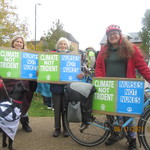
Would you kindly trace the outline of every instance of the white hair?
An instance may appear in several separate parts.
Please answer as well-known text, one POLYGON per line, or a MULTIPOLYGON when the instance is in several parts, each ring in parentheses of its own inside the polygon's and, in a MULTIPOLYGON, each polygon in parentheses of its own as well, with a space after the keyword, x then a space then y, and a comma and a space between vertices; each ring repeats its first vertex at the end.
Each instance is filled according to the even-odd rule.
POLYGON ((60 42, 65 41, 67 45, 68 51, 70 48, 70 44, 67 38, 61 37, 57 42, 55 46, 55 49, 58 49, 59 48, 59 44, 60 42))

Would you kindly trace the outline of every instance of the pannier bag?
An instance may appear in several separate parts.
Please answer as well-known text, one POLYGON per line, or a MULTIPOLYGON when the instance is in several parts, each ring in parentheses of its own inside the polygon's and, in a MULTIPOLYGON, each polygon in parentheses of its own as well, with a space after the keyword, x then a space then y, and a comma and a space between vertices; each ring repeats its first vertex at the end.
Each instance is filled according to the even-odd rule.
POLYGON ((67 120, 70 122, 81 122, 82 120, 81 106, 80 105, 81 102, 76 102, 72 101, 74 102, 70 102, 68 103, 67 116, 67 120))
MULTIPOLYGON (((80 118, 82 118, 82 122, 85 123, 89 121, 90 121, 90 117, 92 112, 92 101, 93 95, 96 90, 94 86, 95 85, 89 84, 91 83, 77 82, 74 82, 67 84, 64 88, 66 104, 67 110, 69 109, 71 108, 69 108, 71 104, 74 105, 77 105, 77 103, 79 108, 79 106, 78 102, 80 102, 81 113, 82 117, 80 118)), ((74 116, 78 114, 71 114, 68 112, 67 111, 67 115, 68 121, 72 122, 70 121, 73 121, 68 119, 74 116)), ((76 111, 76 113, 78 112, 80 111, 76 111)), ((76 107, 78 106, 74 106, 76 107)), ((75 122, 77 122, 76 120, 75 122)))

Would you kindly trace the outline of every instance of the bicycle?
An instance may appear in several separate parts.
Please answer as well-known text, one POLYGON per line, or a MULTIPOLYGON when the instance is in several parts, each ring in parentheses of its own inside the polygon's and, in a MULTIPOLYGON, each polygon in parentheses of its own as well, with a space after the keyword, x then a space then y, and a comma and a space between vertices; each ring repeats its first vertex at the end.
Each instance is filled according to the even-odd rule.
MULTIPOLYGON (((137 127, 134 127, 128 128, 128 125, 135 119, 131 117, 127 121, 120 125, 118 119, 114 119, 114 115, 113 118, 109 115, 96 113, 94 111, 90 118, 90 121, 86 122, 87 123, 80 122, 76 123, 72 122, 69 122, 67 119, 67 113, 65 113, 65 121, 66 127, 71 138, 76 142, 81 145, 90 147, 95 146, 104 142, 108 137, 111 132, 115 132, 117 135, 118 140, 120 140, 124 138, 124 137, 128 137, 127 135, 127 131, 137 131, 138 138, 141 148, 141 144, 146 150, 150 150, 150 133, 149 135, 150 129, 150 98, 146 100, 146 101, 144 104, 144 111, 140 116, 137 127)), ((150 89, 145 89, 145 93, 146 92, 150 93, 150 89)))

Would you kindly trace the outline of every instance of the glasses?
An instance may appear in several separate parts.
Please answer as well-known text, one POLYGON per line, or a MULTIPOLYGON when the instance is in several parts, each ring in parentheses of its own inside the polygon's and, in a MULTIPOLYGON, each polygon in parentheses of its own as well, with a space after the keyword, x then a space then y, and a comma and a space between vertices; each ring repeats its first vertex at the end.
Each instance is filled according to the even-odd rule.
POLYGON ((119 32, 116 31, 108 33, 108 37, 115 36, 119 34, 119 32))

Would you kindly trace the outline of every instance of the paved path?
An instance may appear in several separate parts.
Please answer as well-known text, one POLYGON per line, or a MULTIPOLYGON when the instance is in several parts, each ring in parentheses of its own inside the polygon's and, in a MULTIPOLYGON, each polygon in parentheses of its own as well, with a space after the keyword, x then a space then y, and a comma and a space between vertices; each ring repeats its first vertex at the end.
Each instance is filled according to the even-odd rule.
MULTIPOLYGON (((60 136, 56 138, 52 137, 53 130, 53 123, 54 125, 53 117, 30 117, 30 124, 33 130, 31 133, 26 133, 21 129, 21 125, 20 124, 18 130, 14 143, 14 148, 16 148, 16 150, 127 150, 126 140, 119 141, 119 142, 111 146, 105 146, 105 144, 101 144, 93 147, 87 147, 80 145, 72 140, 70 137, 66 138, 65 138, 62 136, 60 136)), ((7 148, 2 148, 1 143, 1 139, 0 142, 0 150, 7 150, 7 148)), ((144 150, 144 148, 139 148, 139 150, 144 150)), ((1 133, 0 136, 1 138, 1 133)))

